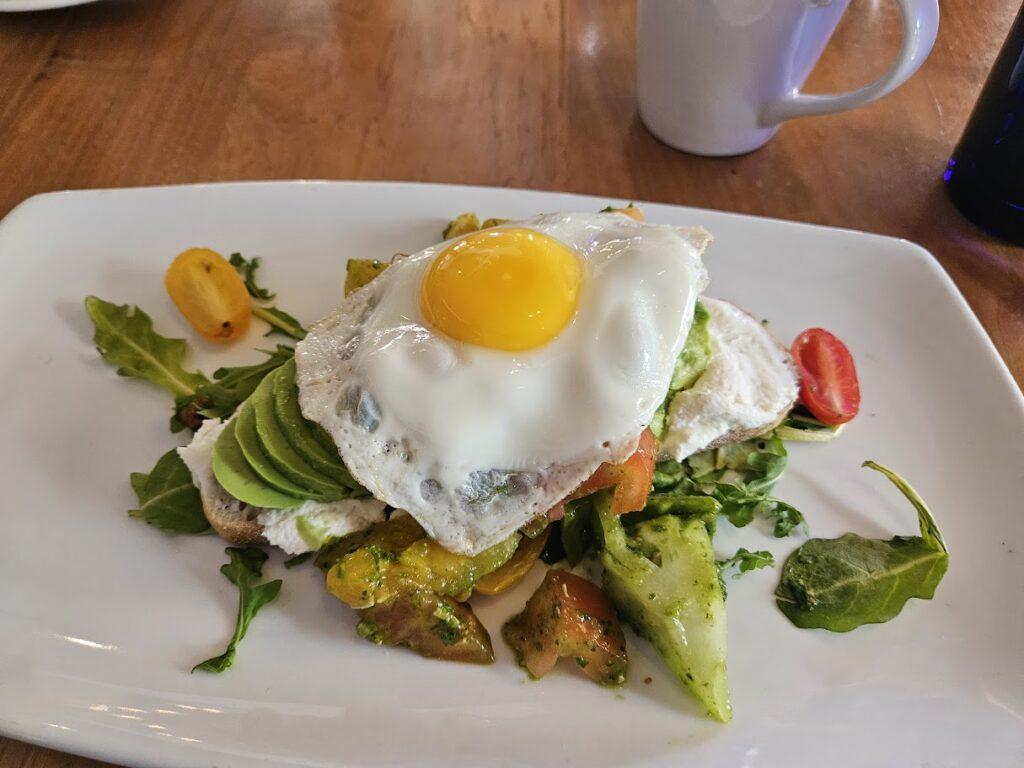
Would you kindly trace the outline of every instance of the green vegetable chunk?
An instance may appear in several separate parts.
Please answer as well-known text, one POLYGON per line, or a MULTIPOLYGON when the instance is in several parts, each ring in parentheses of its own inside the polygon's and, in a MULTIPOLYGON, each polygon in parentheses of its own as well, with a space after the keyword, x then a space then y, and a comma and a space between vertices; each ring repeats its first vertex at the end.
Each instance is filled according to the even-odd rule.
POLYGON ((371 259, 349 259, 346 265, 346 276, 344 288, 344 293, 346 297, 368 284, 389 266, 387 262, 371 259))
POLYGON ((199 491, 194 487, 190 471, 173 448, 163 455, 149 473, 132 473, 130 478, 132 486, 138 498, 139 508, 130 511, 129 515, 143 520, 165 531, 184 533, 202 533, 210 529, 209 523, 204 514, 199 491))
POLYGON ((85 298, 86 310, 95 327, 93 340, 101 356, 108 362, 117 366, 118 375, 143 379, 165 389, 177 398, 192 396, 199 387, 209 382, 202 373, 185 371, 183 361, 189 350, 186 340, 163 337, 155 332, 150 316, 137 307, 126 305, 116 305, 93 296, 85 298))
POLYGON ((387 603, 383 603, 358 611, 361 619, 356 629, 360 636, 379 645, 405 646, 424 657, 457 662, 484 664, 493 663, 493 649, 490 636, 473 612, 470 605, 424 590, 401 593, 387 603))
POLYGON ((479 219, 475 213, 471 212, 467 212, 459 215, 454 219, 448 223, 442 232, 442 241, 447 240, 474 232, 481 228, 479 219))
POLYGON ((261 584, 257 583, 262 576, 262 567, 268 557, 266 553, 257 548, 244 548, 228 547, 225 551, 229 556, 230 562, 222 566, 220 572, 239 589, 239 599, 235 630, 223 654, 197 664, 191 672, 199 670, 214 673, 220 673, 228 669, 233 663, 238 645, 244 637, 252 620, 262 607, 273 601, 279 594, 282 584, 280 579, 261 584))
POLYGON ((883 473, 917 509, 921 536, 898 536, 886 541, 867 539, 851 532, 836 539, 810 539, 791 554, 784 564, 780 583, 775 593, 779 608, 797 627, 826 629, 835 632, 847 632, 865 624, 886 622, 898 615, 909 598, 931 599, 948 566, 948 551, 934 519, 921 497, 906 481, 893 471, 870 460, 863 465, 883 473))
POLYGON ((723 722, 731 719, 726 661, 726 616, 724 595, 707 527, 699 517, 683 518, 670 514, 641 522, 627 533, 620 520, 610 513, 610 495, 602 493, 595 502, 603 543, 604 587, 620 614, 640 636, 651 642, 675 675, 697 698, 712 717, 723 722))

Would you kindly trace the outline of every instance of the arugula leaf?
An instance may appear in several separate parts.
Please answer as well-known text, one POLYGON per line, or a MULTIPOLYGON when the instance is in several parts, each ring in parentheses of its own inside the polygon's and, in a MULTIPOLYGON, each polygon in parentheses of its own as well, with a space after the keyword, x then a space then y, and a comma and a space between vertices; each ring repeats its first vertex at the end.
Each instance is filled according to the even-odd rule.
POLYGON ((774 557, 770 551, 756 551, 752 552, 744 548, 739 548, 733 556, 725 560, 717 561, 719 581, 723 592, 727 597, 727 589, 724 577, 733 570, 732 579, 738 578, 743 574, 757 569, 774 567, 775 563, 774 557))
POLYGON ((774 555, 768 551, 750 551, 744 548, 739 548, 733 556, 725 560, 718 561, 719 571, 723 574, 735 568, 734 578, 742 574, 757 569, 775 567, 774 555))
POLYGON ((264 378, 294 356, 294 348, 278 344, 274 351, 261 350, 268 358, 253 365, 219 368, 213 374, 214 381, 203 385, 190 397, 180 399, 176 404, 176 423, 197 430, 205 418, 226 418, 231 416, 242 402, 249 397, 264 378))
POLYGON ((657 463, 653 480, 655 491, 681 495, 707 495, 721 504, 721 511, 735 527, 744 527, 758 515, 774 521, 774 535, 781 538, 791 534, 798 527, 806 527, 804 516, 795 507, 770 495, 771 491, 787 466, 787 451, 781 439, 774 433, 697 454, 681 462, 669 461, 657 463))
POLYGON ((204 513, 199 492, 194 486, 190 472, 176 451, 172 449, 163 455, 149 473, 132 473, 129 479, 138 499, 139 508, 128 511, 130 516, 141 519, 165 531, 185 533, 203 533, 211 528, 204 513))
POLYGON ((228 669, 234 660, 238 643, 243 639, 252 620, 261 608, 276 599, 283 583, 280 579, 260 584, 256 583, 262 576, 262 568, 268 557, 266 553, 260 549, 252 547, 248 548, 228 547, 225 551, 229 556, 230 562, 222 566, 220 572, 239 589, 239 601, 235 632, 230 640, 224 653, 197 664, 191 672, 200 670, 217 674, 228 669))
POLYGON ((272 300, 276 295, 267 289, 259 287, 256 282, 256 273, 260 266, 262 259, 257 256, 247 260, 238 252, 230 254, 229 263, 236 268, 243 277, 247 290, 252 298, 263 300, 272 300))
POLYGON ((306 336, 306 332, 299 321, 289 314, 273 306, 265 307, 254 305, 252 309, 253 315, 267 322, 271 327, 266 335, 269 336, 276 333, 282 334, 301 341, 306 336))
POLYGON ((116 305, 93 296, 85 298, 85 307, 94 325, 95 331, 93 339, 98 351, 105 360, 118 367, 118 375, 143 379, 163 388, 176 397, 186 397, 192 395, 198 387, 209 381, 202 373, 185 371, 183 361, 189 350, 187 342, 183 339, 168 338, 155 333, 150 316, 136 306, 116 305))
POLYGON ((846 632, 868 623, 882 623, 896 617, 910 598, 931 599, 948 566, 948 551, 934 518, 921 497, 904 479, 890 469, 868 460, 864 465, 885 475, 913 505, 918 513, 920 536, 897 536, 889 540, 871 540, 850 532, 836 539, 810 539, 790 555, 783 567, 781 580, 775 592, 778 606, 795 625, 802 628, 821 628, 836 632, 846 632))

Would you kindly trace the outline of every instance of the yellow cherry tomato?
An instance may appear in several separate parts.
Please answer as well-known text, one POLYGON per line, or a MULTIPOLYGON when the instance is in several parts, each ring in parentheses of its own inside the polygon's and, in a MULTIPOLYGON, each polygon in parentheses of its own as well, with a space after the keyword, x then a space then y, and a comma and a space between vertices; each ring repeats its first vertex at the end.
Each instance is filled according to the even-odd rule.
POLYGON ((181 253, 174 259, 165 276, 165 286, 174 303, 184 316, 203 337, 214 342, 228 342, 244 334, 250 324, 252 313, 252 302, 243 281, 233 266, 219 254, 207 248, 192 248, 181 253))
POLYGON ((495 595, 512 588, 522 580, 538 560, 547 542, 551 529, 550 525, 541 533, 532 539, 524 535, 512 557, 502 566, 478 580, 474 589, 481 594, 488 595, 495 595))

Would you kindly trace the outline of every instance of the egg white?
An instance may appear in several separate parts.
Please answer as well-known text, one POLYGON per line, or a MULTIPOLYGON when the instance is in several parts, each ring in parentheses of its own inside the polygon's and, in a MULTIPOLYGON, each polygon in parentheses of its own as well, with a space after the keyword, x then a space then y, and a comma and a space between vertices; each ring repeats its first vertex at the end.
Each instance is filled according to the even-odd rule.
POLYGON ((695 302, 707 282, 701 256, 711 237, 703 230, 645 224, 618 214, 555 214, 505 225, 536 229, 574 249, 585 267, 576 316, 552 343, 513 354, 456 342, 430 327, 421 316, 419 294, 424 274, 445 243, 401 259, 312 328, 295 350, 302 414, 324 427, 335 441, 349 470, 374 496, 413 515, 433 538, 450 550, 473 555, 494 544, 565 497, 605 461, 622 461, 631 453, 665 393, 692 320, 695 302))

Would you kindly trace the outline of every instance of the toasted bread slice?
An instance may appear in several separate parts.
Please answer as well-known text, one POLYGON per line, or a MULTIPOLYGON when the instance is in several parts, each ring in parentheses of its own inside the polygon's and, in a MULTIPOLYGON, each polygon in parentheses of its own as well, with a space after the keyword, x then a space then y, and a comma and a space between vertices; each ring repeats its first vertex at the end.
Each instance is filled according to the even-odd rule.
POLYGON ((690 389, 679 392, 671 402, 659 451, 659 457, 681 460, 692 454, 753 438, 778 426, 795 403, 798 395, 798 376, 788 349, 778 342, 757 319, 729 302, 704 297, 702 302, 710 313, 709 330, 712 340, 712 357, 707 369, 690 389))
POLYGON ((224 540, 236 546, 257 545, 274 545, 292 555, 318 548, 321 542, 309 539, 308 531, 299 525, 303 521, 325 538, 342 536, 385 519, 386 504, 370 497, 348 498, 329 502, 305 501, 295 507, 287 509, 266 509, 241 502, 230 495, 216 480, 212 466, 213 447, 225 424, 218 419, 209 419, 203 423, 188 446, 178 449, 179 454, 192 474, 193 481, 199 491, 204 513, 211 525, 224 540))

